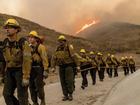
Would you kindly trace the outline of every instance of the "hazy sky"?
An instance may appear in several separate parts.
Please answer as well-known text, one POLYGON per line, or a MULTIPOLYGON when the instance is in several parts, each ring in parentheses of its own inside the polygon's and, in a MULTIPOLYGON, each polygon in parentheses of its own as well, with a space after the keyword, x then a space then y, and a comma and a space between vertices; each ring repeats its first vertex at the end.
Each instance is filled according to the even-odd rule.
POLYGON ((3 13, 19 16, 30 20, 40 24, 49 28, 54 29, 61 32, 71 34, 75 34, 75 32, 81 28, 84 24, 90 22, 94 19, 102 21, 122 21, 140 24, 140 0, 0 0, 0 12, 3 13))

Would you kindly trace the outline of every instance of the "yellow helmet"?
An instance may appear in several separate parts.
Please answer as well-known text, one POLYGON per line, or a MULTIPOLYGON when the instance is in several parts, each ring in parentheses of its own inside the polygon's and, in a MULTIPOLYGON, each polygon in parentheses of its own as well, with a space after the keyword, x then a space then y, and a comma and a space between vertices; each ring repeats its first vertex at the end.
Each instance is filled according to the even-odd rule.
POLYGON ((110 56, 113 58, 116 56, 112 55, 110 56))
POLYGON ((100 52, 98 52, 97 55, 101 56, 104 55, 100 52))
POLYGON ((31 31, 29 34, 29 36, 34 36, 32 37, 41 38, 37 35, 39 34, 35 31, 31 31))
POLYGON ((86 53, 85 49, 81 49, 80 52, 81 53, 86 53))
POLYGON ((110 56, 112 54, 108 53, 107 55, 110 56))
POLYGON ((66 41, 66 39, 64 35, 60 35, 58 38, 58 40, 62 40, 66 41))
POLYGON ((18 28, 20 28, 20 26, 18 22, 14 19, 8 19, 4 24, 4 28, 6 28, 8 26, 12 26, 18 28))
POLYGON ((134 57, 130 56, 129 58, 132 59, 134 57))
POLYGON ((90 51, 90 55, 93 55, 96 54, 92 51, 90 51))
POLYGON ((125 60, 126 59, 129 57, 125 56, 125 60))
POLYGON ((121 57, 121 60, 124 60, 125 58, 126 57, 121 57))

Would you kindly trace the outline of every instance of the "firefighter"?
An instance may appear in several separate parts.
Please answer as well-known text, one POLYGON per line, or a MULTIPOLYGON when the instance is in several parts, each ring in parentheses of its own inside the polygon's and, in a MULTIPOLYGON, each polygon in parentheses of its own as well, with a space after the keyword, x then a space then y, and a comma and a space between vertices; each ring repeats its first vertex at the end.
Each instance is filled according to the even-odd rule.
POLYGON ((5 22, 4 27, 4 28, 7 34, 7 38, 3 41, 3 53, 6 64, 6 68, 4 81, 4 85, 3 94, 6 104, 7 105, 28 105, 28 88, 30 75, 31 67, 31 49, 30 49, 28 41, 24 38, 17 38, 19 37, 18 34, 21 30, 21 28, 18 22, 14 19, 9 19, 5 22), (17 89, 17 99, 14 95, 15 89, 17 89))
POLYGON ((75 59, 75 54, 74 49, 72 45, 68 43, 68 41, 65 37, 64 35, 60 35, 58 38, 58 45, 56 50, 52 57, 51 64, 52 69, 53 73, 55 70, 55 66, 59 66, 59 70, 60 80, 61 84, 64 97, 63 97, 62 101, 68 101, 66 100, 72 101, 73 99, 74 83, 73 84, 74 80, 74 72, 73 67, 75 66, 75 62, 74 57, 75 59))
POLYGON ((136 71, 135 68, 135 62, 132 56, 130 56, 129 59, 129 66, 131 73, 134 73, 136 71))
POLYGON ((109 52, 108 55, 106 59, 106 63, 107 63, 109 67, 107 69, 107 73, 110 78, 112 77, 112 63, 111 54, 109 52))
POLYGON ((112 62, 112 66, 114 73, 114 77, 118 77, 118 67, 120 63, 114 55, 111 55, 112 62))
POLYGON ((89 57, 92 63, 92 68, 88 71, 90 71, 90 73, 92 80, 92 84, 95 85, 96 83, 96 71, 98 70, 97 63, 95 58, 96 56, 95 52, 91 51, 89 54, 89 57))
POLYGON ((90 59, 88 57, 86 54, 86 53, 85 49, 81 49, 80 52, 81 59, 79 59, 80 63, 80 67, 82 79, 82 83, 81 88, 84 89, 86 89, 84 88, 88 86, 88 84, 87 75, 89 70, 88 68, 92 67, 91 66, 91 64, 89 64, 90 59))
POLYGON ((41 40, 36 31, 31 31, 29 34, 29 38, 28 40, 30 44, 30 46, 32 50, 31 52, 32 56, 32 67, 30 77, 30 82, 29 87, 31 95, 31 98, 33 102, 33 105, 39 105, 38 103, 38 97, 41 101, 41 104, 40 105, 46 105, 45 102, 45 97, 44 86, 45 84, 43 80, 47 78, 48 76, 48 59, 47 55, 46 48, 43 44, 40 43, 40 39, 41 40))
POLYGON ((125 60, 126 64, 127 75, 129 75, 129 60, 127 56, 125 56, 125 60))
POLYGON ((104 60, 103 59, 103 55, 100 51, 99 53, 98 51, 96 61, 97 61, 98 67, 98 73, 100 81, 103 81, 105 76, 104 75, 105 70, 107 66, 104 60))
POLYGON ((127 63, 125 57, 121 57, 121 66, 122 66, 124 71, 124 75, 127 76, 128 75, 127 72, 127 63))

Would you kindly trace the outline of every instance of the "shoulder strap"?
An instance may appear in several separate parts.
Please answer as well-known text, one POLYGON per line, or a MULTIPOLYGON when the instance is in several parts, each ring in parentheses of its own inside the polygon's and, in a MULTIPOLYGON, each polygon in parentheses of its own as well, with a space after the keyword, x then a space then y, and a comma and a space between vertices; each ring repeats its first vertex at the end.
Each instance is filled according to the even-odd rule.
POLYGON ((40 44, 37 44, 36 49, 35 47, 35 51, 40 57, 40 54, 38 50, 40 44))
POLYGON ((36 44, 38 45, 34 47, 32 45, 33 52, 32 50, 32 54, 36 54, 35 53, 39 55, 40 57, 40 54, 38 50, 40 44, 36 44))
MULTIPOLYGON (((26 40, 27 39, 23 37, 19 39, 16 43, 16 48, 18 48, 18 46, 21 50, 24 43, 26 40)), ((3 48, 7 47, 11 46, 10 45, 9 46, 10 42, 8 38, 6 38, 5 40, 4 38, 3 44, 3 48)))
POLYGON ((4 38, 3 44, 3 48, 6 48, 4 47, 9 46, 9 39, 7 37, 5 40, 4 38))
POLYGON ((23 45, 26 40, 26 39, 27 38, 23 37, 19 39, 17 43, 17 45, 21 50, 23 46, 23 45))

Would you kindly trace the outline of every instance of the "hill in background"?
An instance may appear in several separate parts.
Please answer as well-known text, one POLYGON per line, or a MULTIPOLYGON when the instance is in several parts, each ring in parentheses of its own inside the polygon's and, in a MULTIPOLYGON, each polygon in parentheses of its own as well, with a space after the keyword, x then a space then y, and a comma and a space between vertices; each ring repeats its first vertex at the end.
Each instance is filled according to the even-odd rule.
POLYGON ((80 36, 90 40, 94 42, 96 46, 99 50, 102 50, 114 52, 135 52, 139 50, 140 42, 140 25, 136 25, 127 23, 119 22, 114 22, 110 23, 104 22, 100 22, 102 23, 99 23, 90 27, 83 31, 78 34, 78 36, 80 36))
MULTIPOLYGON (((7 19, 12 18, 16 19, 20 24, 22 28, 22 31, 18 34, 21 34, 18 36, 24 36, 28 35, 31 30, 35 30, 41 35, 46 36, 46 40, 45 43, 48 49, 50 55, 55 49, 57 44, 57 39, 60 34, 63 34, 59 32, 56 32, 56 31, 42 26, 38 24, 22 18, 14 16, 2 14, 0 14, 0 40, 4 39, 5 35, 5 33, 3 29, 2 28, 2 27, 4 23, 7 19)), ((66 37, 69 41, 69 43, 72 43, 77 51, 81 49, 79 48, 87 48, 88 50, 92 49, 92 42, 84 39, 83 38, 75 37, 67 35, 65 35, 66 37)))

